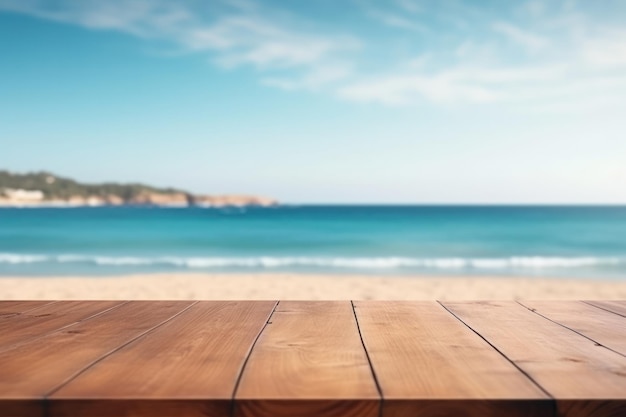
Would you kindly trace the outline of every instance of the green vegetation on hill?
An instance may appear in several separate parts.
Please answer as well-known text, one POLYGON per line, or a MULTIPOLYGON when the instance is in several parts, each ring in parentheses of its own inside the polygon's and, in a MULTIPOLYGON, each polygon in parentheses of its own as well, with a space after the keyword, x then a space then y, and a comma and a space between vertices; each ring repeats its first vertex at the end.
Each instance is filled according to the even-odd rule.
POLYGON ((182 190, 171 188, 158 188, 136 183, 128 184, 109 183, 95 184, 84 184, 68 178, 59 177, 49 172, 41 172, 22 174, 12 173, 5 170, 0 170, 0 195, 4 189, 39 190, 43 192, 46 199, 67 199, 71 197, 99 197, 116 196, 126 201, 130 200, 146 193, 159 193, 163 194, 188 193, 182 190))

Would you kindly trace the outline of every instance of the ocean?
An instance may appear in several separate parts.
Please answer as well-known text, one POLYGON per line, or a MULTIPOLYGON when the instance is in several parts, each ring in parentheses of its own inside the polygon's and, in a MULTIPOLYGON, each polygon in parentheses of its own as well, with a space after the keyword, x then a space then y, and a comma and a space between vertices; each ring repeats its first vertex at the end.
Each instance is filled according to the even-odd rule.
POLYGON ((335 273, 388 275, 468 275, 570 277, 613 279, 626 279, 626 207, 442 206, 284 206, 275 208, 159 208, 137 207, 57 208, 0 208, 0 276, 112 275, 153 272, 270 272, 335 273))

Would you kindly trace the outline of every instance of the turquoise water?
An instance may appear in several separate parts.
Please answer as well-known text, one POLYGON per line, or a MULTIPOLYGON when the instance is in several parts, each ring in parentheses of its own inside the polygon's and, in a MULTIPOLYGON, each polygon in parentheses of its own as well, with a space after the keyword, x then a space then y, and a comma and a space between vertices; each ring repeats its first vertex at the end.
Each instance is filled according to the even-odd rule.
POLYGON ((100 275, 171 271, 254 272, 298 272, 396 274, 571 276, 626 279, 626 207, 563 207, 359 206, 293 206, 295 207, 234 209, 166 208, 77 208, 0 209, 0 275, 100 275))

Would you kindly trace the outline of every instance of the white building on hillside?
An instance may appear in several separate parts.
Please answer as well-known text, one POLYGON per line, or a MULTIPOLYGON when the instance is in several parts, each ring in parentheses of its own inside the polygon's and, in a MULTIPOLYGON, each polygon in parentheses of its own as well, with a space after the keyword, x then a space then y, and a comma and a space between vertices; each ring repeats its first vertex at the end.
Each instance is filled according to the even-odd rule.
POLYGON ((19 201, 42 201, 44 198, 44 193, 39 190, 35 190, 13 189, 5 188, 4 193, 9 199, 19 201))

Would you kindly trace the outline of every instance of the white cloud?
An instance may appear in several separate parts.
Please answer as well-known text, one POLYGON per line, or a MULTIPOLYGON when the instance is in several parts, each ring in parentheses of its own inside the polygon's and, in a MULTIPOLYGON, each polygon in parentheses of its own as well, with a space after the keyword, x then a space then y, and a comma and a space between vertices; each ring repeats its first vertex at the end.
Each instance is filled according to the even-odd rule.
POLYGON ((329 43, 312 41, 307 42, 273 41, 267 41, 253 46, 243 53, 234 53, 226 55, 219 59, 219 62, 228 67, 233 66, 237 66, 248 63, 260 67, 274 66, 275 67, 285 67, 301 65, 317 62, 328 52, 331 47, 329 43))
POLYGON ((296 30, 287 25, 272 21, 261 15, 246 15, 221 17, 211 24, 204 24, 194 29, 183 29, 176 35, 178 40, 183 46, 196 50, 210 50, 219 52, 213 61, 227 68, 245 65, 252 65, 260 69, 270 69, 290 67, 306 69, 333 60, 333 56, 338 53, 358 49, 360 43, 352 37, 311 34, 296 30))
POLYGON ((457 80, 444 74, 431 76, 417 75, 403 75, 382 77, 352 84, 341 88, 338 92, 339 96, 346 99, 365 102, 378 102, 389 105, 405 105, 413 103, 421 97, 440 103, 479 103, 492 102, 498 99, 498 93, 488 87, 457 80))
POLYGON ((191 16, 188 10, 167 2, 143 0, 132 0, 103 2, 94 0, 69 1, 65 0, 0 0, 0 10, 7 10, 26 14, 45 19, 61 22, 74 24, 93 29, 104 29, 121 31, 140 36, 148 36, 156 32, 165 30, 167 26, 187 21, 191 16))
POLYGON ((365 19, 375 19, 382 24, 375 30, 385 36, 368 39, 367 32, 361 32, 362 40, 349 32, 362 30, 362 26, 312 21, 288 3, 267 3, 250 0, 177 1, 157 0, 0 0, 0 9, 97 30, 112 30, 175 45, 184 52, 206 55, 212 63, 227 68, 246 66, 254 69, 261 84, 289 91, 321 91, 346 100, 381 103, 387 105, 411 105, 420 101, 446 105, 495 103, 520 107, 545 108, 568 108, 562 103, 593 102, 595 106, 626 101, 625 81, 616 73, 626 68, 626 32, 621 28, 601 27, 574 5, 548 8, 545 2, 532 0, 522 5, 503 5, 497 16, 481 4, 446 1, 425 3, 414 0, 393 0, 384 7, 379 3, 360 3, 357 15, 365 19), (511 48, 512 44, 522 46, 522 50, 511 48))
POLYGON ((550 42, 544 37, 518 27, 506 22, 497 22, 492 25, 493 30, 504 35, 514 42, 524 47, 533 52, 540 50, 546 47, 550 42))
POLYGON ((413 0, 396 0, 396 2, 400 8, 411 13, 419 13, 424 11, 423 5, 418 2, 419 1, 413 0))
POLYGON ((546 8, 545 6, 546 6, 544 2, 540 0, 528 0, 522 7, 523 10, 531 15, 535 17, 541 16, 544 12, 546 8))
POLYGON ((494 62, 498 62, 499 51, 496 43, 490 42, 478 42, 469 39, 463 41, 457 46, 452 49, 457 59, 462 62, 467 63, 476 62, 481 63, 494 62))
POLYGON ((458 67, 442 72, 446 77, 453 80, 477 82, 489 84, 520 83, 542 81, 550 81, 558 78, 563 75, 565 70, 564 66, 558 65, 546 65, 534 67, 504 67, 500 68, 480 67, 458 67))
POLYGON ((425 53, 418 56, 409 60, 408 65, 410 67, 414 69, 422 69, 426 67, 429 63, 432 63, 432 58, 433 60, 432 54, 428 53, 425 53))
POLYGON ((379 102, 384 104, 399 105, 410 104, 423 99, 440 103, 485 103, 503 101, 511 99, 509 89, 510 85, 526 85, 541 81, 553 81, 563 74, 563 68, 559 66, 531 67, 521 68, 514 67, 508 68, 498 68, 463 66, 455 66, 431 73, 419 72, 408 72, 401 74, 392 74, 371 79, 364 80, 347 85, 339 90, 339 96, 346 99, 367 102, 379 102))
POLYGON ((564 14, 549 14, 543 3, 530 2, 525 5, 526 13, 533 16, 532 21, 511 23, 503 21, 492 22, 487 26, 511 42, 521 46, 530 54, 521 53, 494 41, 489 37, 465 38, 456 47, 442 48, 433 47, 419 55, 420 59, 408 58, 404 66, 384 74, 364 75, 357 80, 351 80, 337 90, 337 95, 344 99, 362 102, 375 102, 387 105, 410 105, 429 102, 445 105, 496 103, 518 109, 552 111, 558 112, 592 110, 626 104, 626 78, 612 75, 611 71, 626 67, 626 31, 605 28, 599 34, 580 12, 571 8, 564 14))
POLYGON ((428 32, 428 29, 423 25, 417 22, 413 19, 407 18, 401 15, 384 11, 374 9, 370 9, 368 13, 369 16, 377 20, 383 24, 390 27, 419 32, 428 32))
POLYGON ((312 69, 310 72, 299 78, 275 77, 270 77, 262 79, 262 84, 279 88, 286 91, 307 90, 315 91, 330 84, 334 84, 339 81, 343 80, 352 75, 352 70, 347 67, 339 65, 329 65, 312 69))
POLYGON ((582 46, 582 57, 585 62, 592 66, 603 68, 613 68, 626 67, 626 31, 612 31, 605 34, 600 38, 587 40, 582 46))
POLYGON ((262 10, 261 4, 246 0, 222 0, 206 3, 202 8, 200 3, 189 1, 170 2, 162 0, 113 0, 109 1, 89 0, 74 1, 70 0, 0 0, 0 9, 23 13, 46 19, 79 25, 93 29, 116 30, 144 37, 157 38, 177 44, 185 50, 198 52, 203 51, 211 52, 215 62, 227 67, 250 65, 265 69, 296 67, 305 71, 312 66, 319 66, 333 59, 333 54, 358 48, 359 43, 354 37, 314 33, 308 33, 302 29, 296 16, 289 19, 276 17, 280 14, 262 10))
POLYGON ((486 104, 490 103, 511 105, 517 108, 533 110, 542 109, 546 111, 579 108, 594 108, 626 101, 626 76, 607 76, 583 73, 572 73, 565 64, 552 64, 535 67, 504 67, 498 68, 463 66, 454 67, 431 73, 418 72, 388 75, 354 82, 341 88, 338 92, 340 98, 361 102, 375 102, 387 105, 409 105, 421 102, 433 102, 447 105, 468 104, 486 104))

